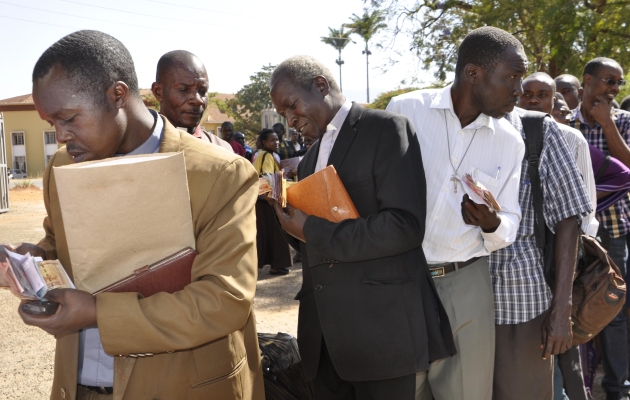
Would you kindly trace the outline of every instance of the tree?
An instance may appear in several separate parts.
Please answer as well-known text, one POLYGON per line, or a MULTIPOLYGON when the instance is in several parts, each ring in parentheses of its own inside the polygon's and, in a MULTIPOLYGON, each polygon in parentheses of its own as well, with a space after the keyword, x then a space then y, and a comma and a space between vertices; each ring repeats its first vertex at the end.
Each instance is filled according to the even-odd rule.
POLYGON ((341 52, 347 45, 351 40, 349 35, 353 32, 345 31, 343 25, 339 30, 329 27, 329 36, 321 38, 322 42, 330 45, 337 49, 339 56, 336 62, 339 66, 340 75, 339 76, 339 87, 342 92, 342 87, 341 68, 344 62, 341 58, 341 52))
POLYGON ((416 90, 419 88, 413 87, 409 87, 407 88, 403 88, 381 93, 374 101, 365 107, 375 109, 380 109, 384 110, 387 106, 392 98, 399 95, 416 90))
POLYGON ((544 71, 555 77, 563 72, 581 76, 581 69, 587 61, 598 56, 605 56, 615 59, 622 65, 628 65, 630 57, 627 47, 630 40, 630 24, 627 17, 630 13, 630 2, 626 0, 531 0, 525 3, 520 0, 369 0, 376 11, 387 11, 393 36, 407 36, 410 40, 410 49, 422 62, 425 68, 436 67, 436 78, 444 80, 447 72, 454 70, 457 47, 467 33, 478 27, 489 25, 501 28, 513 34, 523 43, 532 71, 544 71))
POLYGON ((261 111, 272 103, 269 92, 269 84, 271 75, 276 66, 270 65, 261 67, 263 68, 250 77, 250 83, 246 85, 236 93, 234 98, 224 101, 217 99, 209 98, 209 100, 215 103, 220 110, 224 112, 230 117, 234 118, 234 130, 242 132, 251 138, 258 134, 262 128, 261 121, 261 111))
POLYGON ((365 50, 361 53, 366 55, 366 71, 367 93, 367 101, 369 104, 369 56, 371 53, 369 49, 369 42, 378 31, 384 28, 386 28, 384 11, 380 10, 375 10, 371 12, 366 9, 361 17, 355 14, 349 19, 353 22, 342 25, 352 30, 351 32, 361 37, 365 43, 365 50))

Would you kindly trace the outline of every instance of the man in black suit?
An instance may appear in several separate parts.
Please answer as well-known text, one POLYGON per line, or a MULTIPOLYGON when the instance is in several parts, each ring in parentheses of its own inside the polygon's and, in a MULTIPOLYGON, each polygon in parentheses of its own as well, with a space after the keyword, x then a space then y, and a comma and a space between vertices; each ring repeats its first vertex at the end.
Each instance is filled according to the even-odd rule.
POLYGON ((307 56, 296 56, 286 60, 275 69, 270 80, 271 98, 278 113, 287 119, 288 124, 306 137, 319 140, 310 148, 298 168, 299 180, 303 179, 329 165, 334 165, 360 215, 358 219, 334 223, 305 213, 288 205, 285 210, 274 204, 280 223, 303 256, 303 285, 296 297, 300 302, 298 329, 298 340, 305 372, 313 382, 317 399, 414 399, 415 373, 428 369, 430 362, 456 353, 448 318, 436 294, 421 246, 424 234, 426 201, 425 181, 419 145, 413 128, 405 117, 383 111, 366 109, 344 99, 330 71, 315 59, 307 56))

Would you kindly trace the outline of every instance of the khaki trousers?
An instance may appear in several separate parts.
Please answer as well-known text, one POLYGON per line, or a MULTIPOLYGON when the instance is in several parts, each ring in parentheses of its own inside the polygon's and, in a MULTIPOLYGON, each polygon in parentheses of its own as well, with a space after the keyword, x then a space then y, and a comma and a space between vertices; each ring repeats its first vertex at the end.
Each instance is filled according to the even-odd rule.
POLYGON ((427 371, 416 374, 416 400, 491 400, 495 352, 494 300, 487 256, 470 265, 439 278, 433 278, 439 296, 447 313, 453 332, 457 353, 454 357, 432 362, 427 371))

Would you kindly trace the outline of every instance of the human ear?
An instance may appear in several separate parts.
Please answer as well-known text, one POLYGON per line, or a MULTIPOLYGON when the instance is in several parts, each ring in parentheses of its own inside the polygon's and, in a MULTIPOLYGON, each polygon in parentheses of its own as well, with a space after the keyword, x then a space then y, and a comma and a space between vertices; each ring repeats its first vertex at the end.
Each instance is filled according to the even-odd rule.
POLYGON ((473 64, 469 63, 464 68, 463 73, 466 80, 467 81, 472 84, 478 84, 483 74, 483 70, 477 66, 473 64))
POLYGON ((163 99, 162 93, 163 88, 162 85, 156 82, 154 82, 151 87, 152 92, 154 96, 159 103, 161 103, 163 99))
POLYGON ((329 83, 325 77, 321 76, 316 76, 313 84, 314 86, 322 95, 324 97, 328 95, 330 91, 330 87, 329 83))
POLYGON ((108 90, 108 98, 111 102, 115 104, 116 108, 120 109, 126 106, 129 98, 129 88, 125 83, 121 81, 116 81, 108 90))

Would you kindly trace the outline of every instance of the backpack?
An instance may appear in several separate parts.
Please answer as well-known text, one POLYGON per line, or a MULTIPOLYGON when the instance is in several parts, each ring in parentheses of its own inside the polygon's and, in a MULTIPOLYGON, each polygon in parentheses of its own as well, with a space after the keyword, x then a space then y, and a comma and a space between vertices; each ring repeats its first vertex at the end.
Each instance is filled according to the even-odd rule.
MULTIPOLYGON (((625 303, 626 286, 619 269, 608 255, 606 251, 597 240, 586 235, 578 235, 578 257, 572 291, 572 316, 573 346, 589 341, 613 320, 625 303)), ((538 168, 543 146, 543 120, 549 115, 539 112, 527 111, 521 119, 526 138, 526 155, 529 165, 529 173, 535 218, 534 229, 537 245, 543 253, 545 279, 553 292, 555 285, 555 236, 546 226, 543 210, 543 195, 538 168)))

